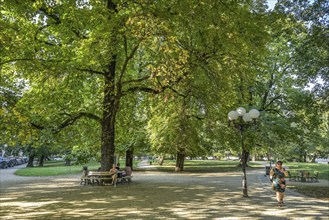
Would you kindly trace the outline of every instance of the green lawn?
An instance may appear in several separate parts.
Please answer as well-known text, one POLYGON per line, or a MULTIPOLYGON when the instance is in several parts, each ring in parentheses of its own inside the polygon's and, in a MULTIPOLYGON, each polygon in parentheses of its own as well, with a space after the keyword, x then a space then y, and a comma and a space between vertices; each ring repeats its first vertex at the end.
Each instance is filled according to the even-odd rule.
MULTIPOLYGON (((100 165, 98 162, 93 162, 83 165, 79 165, 65 166, 65 161, 46 161, 43 167, 24 168, 16 171, 15 175, 26 176, 48 176, 65 175, 81 173, 82 171, 82 167, 86 165, 89 170, 97 170, 100 165)), ((184 172, 224 172, 241 171, 241 167, 238 167, 239 161, 228 161, 206 160, 186 160, 185 163, 184 172)), ((297 172, 297 170, 307 170, 313 172, 319 172, 319 179, 324 179, 329 180, 329 164, 297 163, 288 163, 288 162, 283 165, 291 172, 297 172)), ((291 186, 290 188, 306 195, 317 198, 325 199, 329 199, 329 192, 328 187, 306 186, 291 186)), ((175 164, 175 160, 165 160, 161 167, 155 160, 152 164, 160 171, 167 172, 174 172, 175 164)), ((264 164, 250 162, 248 169, 264 169, 264 175, 265 173, 264 164)), ((137 164, 141 161, 134 161, 134 166, 136 171, 137 164)), ((125 161, 120 161, 121 167, 125 167, 125 161)))
MULTIPOLYGON (((82 170, 83 166, 88 166, 89 171, 90 170, 97 170, 100 166, 101 165, 97 162, 91 162, 87 164, 81 165, 77 165, 65 166, 65 162, 63 161, 46 161, 43 167, 28 167, 20 169, 15 172, 16 175, 23 176, 48 176, 67 175, 81 173, 82 173, 82 170)), ((120 161, 121 166, 120 167, 124 168, 125 166, 125 161, 120 161)), ((136 168, 138 161, 134 161, 134 165, 136 168)))
POLYGON ((311 172, 309 173, 319 172, 319 179, 324 179, 329 180, 329 164, 308 163, 287 163, 289 162, 282 164, 289 169, 286 170, 288 170, 293 173, 293 172, 297 172, 299 170, 305 170, 311 172))
MULTIPOLYGON (((65 161, 46 161, 43 167, 39 167, 25 168, 17 170, 15 174, 23 176, 50 176, 59 175, 74 174, 82 172, 82 167, 86 165, 89 170, 97 170, 99 166, 100 166, 98 162, 91 162, 87 164, 83 165, 77 165, 65 166, 65 161)), ((240 163, 237 161, 229 161, 207 160, 186 160, 185 163, 184 172, 222 172, 241 171, 241 168, 236 166, 240 163)), ((324 179, 329 180, 329 164, 297 163, 284 163, 284 166, 288 168, 289 171, 294 172, 298 170, 308 170, 312 172, 319 172, 319 179, 324 179)), ((157 162, 153 162, 153 165, 160 171, 174 172, 175 160, 165 160, 161 167, 157 162)), ((247 169, 264 168, 264 165, 256 163, 250 162, 247 169)), ((120 161, 121 167, 125 167, 125 161, 120 161)), ((136 168, 139 161, 134 161, 134 167, 136 168)), ((265 174, 265 168, 264 171, 265 174)))
MULTIPOLYGON (((229 161, 207 160, 185 160, 184 171, 187 172, 222 172, 241 171, 241 167, 237 167, 240 161, 229 161)), ((329 164, 307 163, 288 163, 288 162, 283 165, 291 172, 296 172, 299 170, 306 170, 312 173, 319 172, 319 179, 324 179, 329 180, 329 164)), ((161 167, 157 162, 152 163, 158 170, 165 171, 169 172, 174 170, 175 164, 175 160, 165 160, 161 167)), ((263 168, 265 174, 265 169, 263 164, 261 164, 254 162, 249 162, 249 166, 251 166, 246 169, 263 168)))
MULTIPOLYGON (((241 167, 238 167, 239 161, 229 161, 207 160, 186 160, 184 166, 184 172, 224 172, 241 171, 241 167)), ((152 164, 159 170, 162 171, 166 171, 170 172, 174 171, 176 161, 174 160, 165 160, 163 164, 164 165, 160 165, 156 162, 152 164)), ((259 164, 253 163, 248 164, 253 168, 263 168, 264 166, 259 164)))
MULTIPOLYGON (((43 167, 35 166, 37 167, 27 167, 16 171, 15 174, 21 176, 50 176, 63 175, 76 174, 83 171, 82 170, 83 165, 77 165, 65 166, 65 162, 63 161, 46 161, 43 167)), ((88 164, 87 163, 88 169, 97 169, 98 167, 97 163, 96 162, 93 162, 88 164)))

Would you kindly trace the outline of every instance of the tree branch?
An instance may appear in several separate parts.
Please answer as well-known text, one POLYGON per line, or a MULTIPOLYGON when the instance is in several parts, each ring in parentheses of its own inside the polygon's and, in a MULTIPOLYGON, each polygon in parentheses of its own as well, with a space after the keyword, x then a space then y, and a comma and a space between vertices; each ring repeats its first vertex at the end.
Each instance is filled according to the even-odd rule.
POLYGON ((279 96, 274 97, 270 102, 263 107, 265 109, 271 105, 274 101, 282 97, 280 96, 282 95, 277 95, 279 96))
POLYGON ((31 125, 31 126, 40 130, 42 130, 46 127, 39 125, 38 125, 32 122, 31 125))
POLYGON ((30 61, 34 59, 28 58, 15 58, 17 59, 12 59, 5 61, 1 63, 0 62, 0 66, 5 64, 17 61, 30 61))
MULTIPOLYGON (((73 124, 79 119, 85 117, 95 120, 100 123, 102 122, 101 118, 96 115, 92 114, 93 113, 84 112, 80 112, 74 115, 72 115, 65 113, 63 114, 66 115, 70 118, 68 118, 65 120, 56 128, 51 129, 52 133, 56 134, 60 132, 60 131, 66 127, 67 127, 73 124)), ((45 128, 45 127, 40 125, 34 124, 36 123, 31 123, 31 127, 32 126, 40 130, 46 129, 45 128)))
POLYGON ((203 120, 205 119, 201 117, 196 115, 187 115, 188 118, 192 118, 191 117, 195 118, 199 120, 203 120))
POLYGON ((72 115, 61 124, 54 130, 54 133, 58 133, 59 132, 66 127, 71 125, 75 123, 75 121, 83 117, 85 117, 96 120, 97 121, 100 123, 102 122, 101 118, 91 113, 85 112, 79 112, 78 114, 74 115, 72 115))
POLYGON ((125 84, 132 83, 140 82, 146 80, 150 78, 150 76, 146 76, 136 79, 127 80, 122 82, 121 84, 125 84))
POLYGON ((281 116, 283 115, 280 113, 281 112, 275 109, 267 109, 264 111, 269 112, 274 112, 281 116))
POLYGON ((128 54, 128 49, 126 36, 124 36, 124 45, 126 58, 123 64, 123 66, 120 73, 118 83, 121 83, 122 79, 127 67, 128 63, 133 57, 139 47, 139 46, 142 41, 142 39, 139 40, 135 46, 131 51, 129 55, 128 54))
POLYGON ((155 89, 147 87, 143 87, 135 86, 137 87, 132 87, 126 90, 126 92, 123 92, 122 95, 125 95, 130 92, 134 92, 138 91, 149 92, 147 93, 157 94, 161 93, 165 90, 172 87, 172 86, 178 84, 181 80, 185 79, 184 78, 188 73, 189 72, 185 72, 183 75, 183 76, 178 77, 177 79, 170 84, 163 86, 161 85, 160 89, 155 89))
POLYGON ((90 68, 85 68, 87 69, 81 68, 76 68, 77 70, 87 72, 94 74, 97 74, 105 76, 106 73, 99 71, 93 70, 90 68))

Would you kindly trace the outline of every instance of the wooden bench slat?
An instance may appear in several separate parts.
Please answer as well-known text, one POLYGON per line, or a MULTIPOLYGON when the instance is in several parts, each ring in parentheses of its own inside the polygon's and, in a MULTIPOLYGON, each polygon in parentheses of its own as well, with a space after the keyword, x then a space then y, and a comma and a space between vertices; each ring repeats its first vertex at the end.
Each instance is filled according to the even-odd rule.
POLYGON ((81 185, 84 181, 84 185, 89 184, 94 185, 95 183, 100 184, 102 185, 104 180, 113 180, 112 175, 114 175, 109 173, 111 172, 103 171, 89 171, 86 176, 82 176, 81 179, 81 185))

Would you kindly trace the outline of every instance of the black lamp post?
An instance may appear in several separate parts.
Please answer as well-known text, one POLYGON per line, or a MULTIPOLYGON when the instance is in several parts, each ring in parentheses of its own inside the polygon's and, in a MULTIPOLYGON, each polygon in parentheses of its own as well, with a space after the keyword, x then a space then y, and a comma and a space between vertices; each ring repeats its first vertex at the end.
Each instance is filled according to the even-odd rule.
MULTIPOLYGON (((259 115, 259 111, 255 109, 250 110, 247 114, 246 110, 242 107, 240 107, 235 110, 237 111, 230 111, 228 114, 228 118, 229 126, 233 126, 234 127, 239 131, 240 135, 241 145, 243 154, 245 152, 246 152, 244 144, 243 133, 245 130, 253 124, 256 124, 256 120, 258 119, 259 115)), ((246 172, 246 162, 247 162, 245 158, 242 158, 242 165, 243 177, 242 181, 243 193, 243 197, 248 197, 247 183, 246 172)))

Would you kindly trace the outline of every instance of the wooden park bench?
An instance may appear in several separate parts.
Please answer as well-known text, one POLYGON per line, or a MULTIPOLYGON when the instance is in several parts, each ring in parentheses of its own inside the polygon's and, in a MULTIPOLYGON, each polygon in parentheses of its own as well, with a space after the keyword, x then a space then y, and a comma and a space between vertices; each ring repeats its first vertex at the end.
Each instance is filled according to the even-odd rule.
POLYGON ((314 175, 310 175, 309 178, 311 182, 319 182, 318 178, 319 172, 315 172, 314 175))
POLYGON ((289 170, 288 172, 289 176, 289 181, 307 182, 319 182, 318 179, 318 172, 316 172, 313 174, 312 175, 309 171, 301 170, 296 174, 292 174, 289 170))
POLYGON ((107 171, 88 171, 85 175, 81 177, 81 180, 80 184, 89 185, 96 185, 94 184, 100 185, 104 185, 104 183, 109 182, 110 182, 116 186, 116 182, 113 183, 113 174, 111 174, 107 171))
POLYGON ((287 171, 289 175, 289 181, 297 181, 298 177, 296 174, 293 174, 289 171, 287 171))
POLYGON ((126 166, 124 170, 122 170, 118 171, 118 178, 117 183, 126 183, 130 184, 132 181, 132 170, 130 166, 126 166))
POLYGON ((130 184, 132 181, 132 177, 134 176, 121 176, 123 177, 118 177, 117 182, 118 183, 124 183, 122 184, 126 183, 130 184))

